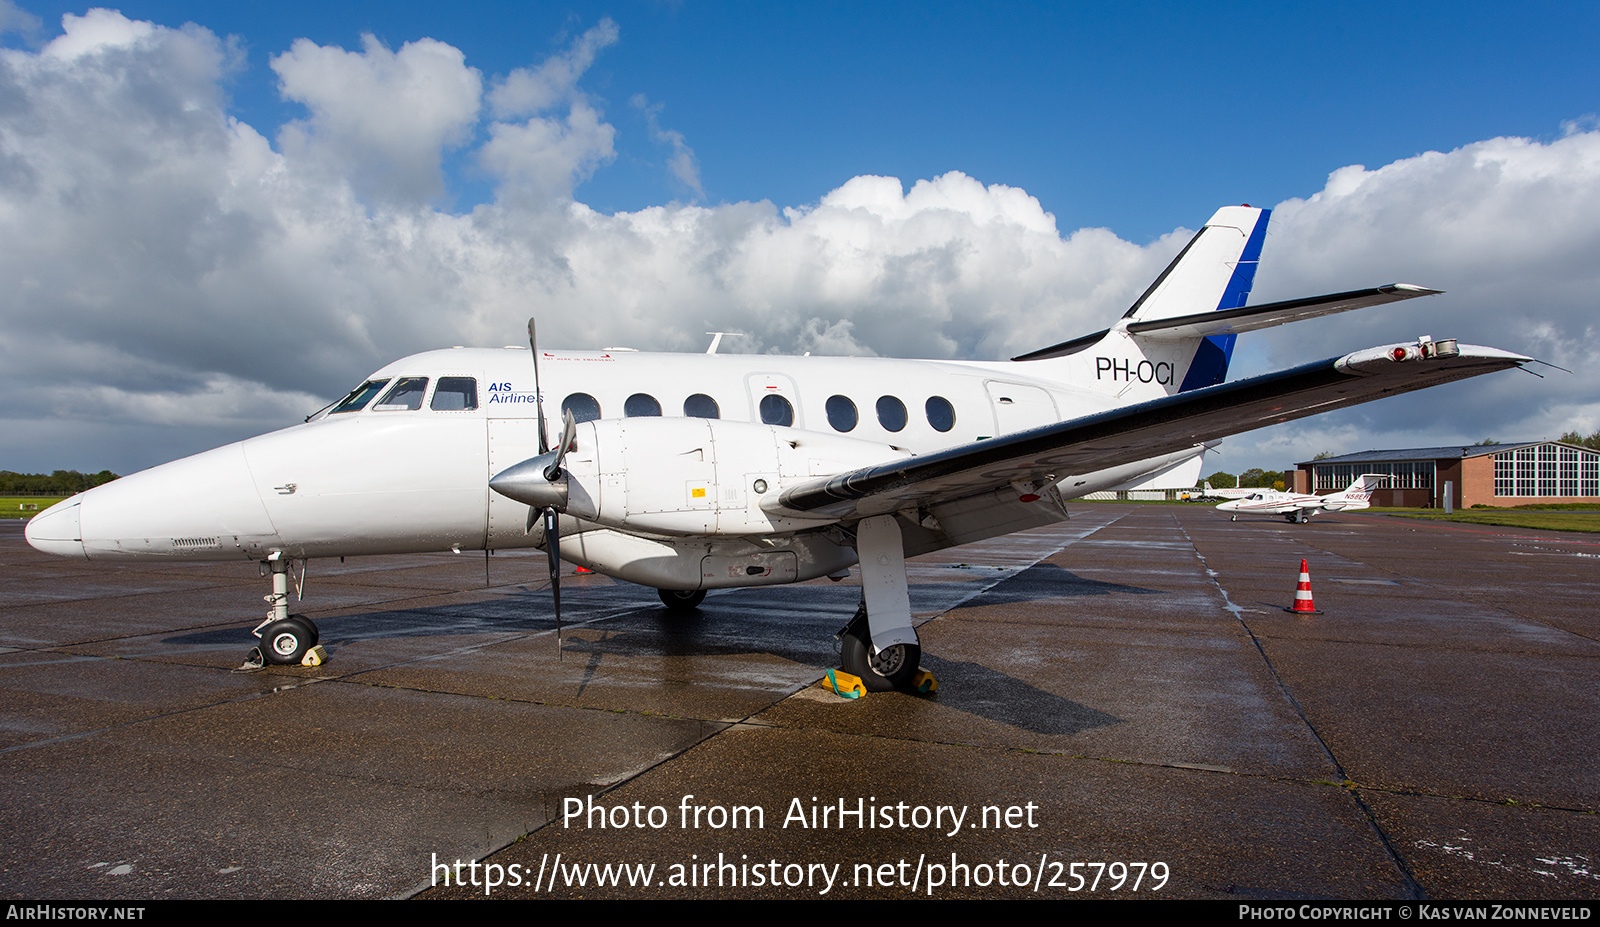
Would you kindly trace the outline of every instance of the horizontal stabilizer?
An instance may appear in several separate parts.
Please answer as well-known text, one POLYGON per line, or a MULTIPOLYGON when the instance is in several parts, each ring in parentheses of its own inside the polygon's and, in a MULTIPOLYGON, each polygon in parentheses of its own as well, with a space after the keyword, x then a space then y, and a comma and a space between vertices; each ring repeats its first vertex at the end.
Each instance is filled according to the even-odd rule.
MULTIPOLYGON (((1126 328, 1128 332, 1155 341, 1172 341, 1216 335, 1236 334, 1326 315, 1422 296, 1436 295, 1444 291, 1407 284, 1394 284, 1379 287, 1237 308, 1202 312, 1151 321, 1131 321, 1126 328)), ((1010 358, 1014 361, 1043 360, 1072 354, 1099 343, 1112 330, 1103 330, 1010 358)))
POLYGON ((1132 322, 1126 327, 1130 333, 1157 340, 1176 340, 1224 334, 1236 334, 1326 315, 1422 296, 1436 295, 1444 291, 1407 284, 1393 284, 1387 286, 1216 311, 1210 311, 1146 322, 1132 322))

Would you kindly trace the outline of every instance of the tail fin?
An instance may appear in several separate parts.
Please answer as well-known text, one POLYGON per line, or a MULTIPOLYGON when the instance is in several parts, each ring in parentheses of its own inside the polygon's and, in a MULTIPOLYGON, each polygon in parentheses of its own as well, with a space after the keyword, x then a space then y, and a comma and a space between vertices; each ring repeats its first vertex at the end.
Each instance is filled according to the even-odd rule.
MULTIPOLYGON (((1239 206, 1220 208, 1124 316, 1127 323, 1156 321, 1207 311, 1234 309, 1244 305, 1252 288, 1270 216, 1270 210, 1239 206)), ((1201 340, 1177 391, 1182 392, 1224 382, 1237 335, 1211 335, 1201 340)))
POLYGON ((1045 368, 1064 367, 1059 379, 1111 392, 1128 401, 1138 401, 1217 384, 1225 379, 1236 334, 1192 334, 1183 323, 1160 323, 1243 306, 1251 290, 1271 211, 1243 205, 1220 208, 1112 328, 1013 358, 1018 361, 1044 362, 1045 368))
POLYGON ((1232 206, 1219 209, 1126 313, 1123 317, 1131 322, 1147 322, 1187 315, 1203 311, 1233 309, 1244 305, 1253 284, 1271 211, 1247 206, 1232 206))
POLYGON ((1327 498, 1342 501, 1368 503, 1373 491, 1379 487, 1390 476, 1382 474, 1363 474, 1343 490, 1327 498))

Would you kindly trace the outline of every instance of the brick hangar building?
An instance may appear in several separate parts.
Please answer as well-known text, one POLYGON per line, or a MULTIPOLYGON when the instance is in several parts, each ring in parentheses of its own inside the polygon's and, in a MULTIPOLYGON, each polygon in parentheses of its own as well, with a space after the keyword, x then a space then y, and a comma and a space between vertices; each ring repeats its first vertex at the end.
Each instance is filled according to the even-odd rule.
POLYGON ((1390 480, 1371 497, 1374 506, 1445 507, 1444 490, 1449 483, 1452 508, 1468 508, 1475 505, 1506 507, 1526 504, 1575 503, 1600 503, 1600 452, 1559 441, 1367 451, 1298 463, 1292 472, 1291 491, 1318 494, 1341 490, 1365 472, 1389 475, 1390 480))

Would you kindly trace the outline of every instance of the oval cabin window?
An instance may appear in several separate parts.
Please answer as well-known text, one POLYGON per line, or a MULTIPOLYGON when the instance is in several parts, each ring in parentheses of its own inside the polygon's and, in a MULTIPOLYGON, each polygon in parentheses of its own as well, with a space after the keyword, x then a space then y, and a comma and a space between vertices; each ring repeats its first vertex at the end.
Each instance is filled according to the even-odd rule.
POLYGON ((843 432, 852 431, 858 423, 859 418, 857 409, 853 401, 842 395, 834 395, 827 400, 825 408, 829 423, 836 431, 843 432))
POLYGON ((659 402, 652 396, 642 393, 637 393, 630 396, 625 400, 624 411, 625 417, 658 417, 662 415, 662 408, 659 402))
MULTIPOLYGON (((562 412, 561 419, 564 423, 566 413, 570 411, 575 421, 581 423, 601 419, 601 410, 598 401, 593 397, 584 393, 574 393, 564 399, 561 406, 562 412)), ((560 426, 558 422, 558 431, 560 426)))
POLYGON ((780 395, 770 393, 763 396, 759 404, 759 410, 762 422, 769 425, 792 426, 794 421, 794 409, 788 400, 780 395))
POLYGON ((695 394, 688 397, 684 402, 684 412, 685 416, 712 419, 720 419, 720 410, 715 400, 706 394, 695 394))
POLYGON ((886 395, 879 398, 876 405, 878 419, 883 428, 891 432, 899 432, 906 426, 908 419, 907 411, 902 401, 895 397, 886 395))
POLYGON ((955 411, 951 403, 945 398, 938 396, 933 396, 926 401, 925 411, 928 422, 935 430, 942 433, 951 431, 955 423, 955 411))

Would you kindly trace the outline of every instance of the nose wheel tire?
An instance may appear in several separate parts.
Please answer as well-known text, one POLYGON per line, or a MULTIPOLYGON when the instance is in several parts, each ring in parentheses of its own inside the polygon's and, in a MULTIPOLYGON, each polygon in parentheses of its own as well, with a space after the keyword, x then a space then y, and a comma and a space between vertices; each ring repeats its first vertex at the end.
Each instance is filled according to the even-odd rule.
POLYGON ((841 633, 841 662, 845 671, 861 678, 866 689, 871 692, 889 691, 909 687, 919 668, 920 660, 920 646, 915 644, 897 644, 881 650, 872 648, 870 630, 865 611, 861 609, 841 633))
POLYGON ((316 644, 320 636, 314 624, 301 616, 291 616, 270 624, 262 629, 260 649, 265 662, 278 665, 298 665, 307 652, 316 644))
POLYGON ((661 600, 668 609, 675 612, 685 612, 694 610, 702 603, 707 593, 703 590, 691 590, 687 591, 677 590, 659 589, 658 593, 661 600))

